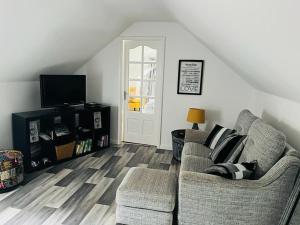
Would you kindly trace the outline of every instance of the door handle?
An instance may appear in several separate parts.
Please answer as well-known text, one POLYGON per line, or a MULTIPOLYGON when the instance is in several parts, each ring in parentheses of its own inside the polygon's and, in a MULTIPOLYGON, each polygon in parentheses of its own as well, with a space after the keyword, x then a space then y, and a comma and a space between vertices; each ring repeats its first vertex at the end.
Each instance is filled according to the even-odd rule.
POLYGON ((127 93, 128 92, 124 91, 124 100, 128 99, 127 98, 127 93))

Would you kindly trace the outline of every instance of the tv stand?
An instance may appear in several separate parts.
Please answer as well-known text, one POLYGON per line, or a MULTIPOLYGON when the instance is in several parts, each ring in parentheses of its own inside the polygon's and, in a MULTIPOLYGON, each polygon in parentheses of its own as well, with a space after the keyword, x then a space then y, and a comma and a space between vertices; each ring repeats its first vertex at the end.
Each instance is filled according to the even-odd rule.
POLYGON ((12 114, 13 134, 13 144, 15 149, 22 151, 24 158, 24 167, 26 172, 38 170, 66 160, 78 157, 94 152, 99 151, 110 146, 110 106, 101 105, 93 108, 86 108, 82 106, 66 107, 26 112, 12 114))

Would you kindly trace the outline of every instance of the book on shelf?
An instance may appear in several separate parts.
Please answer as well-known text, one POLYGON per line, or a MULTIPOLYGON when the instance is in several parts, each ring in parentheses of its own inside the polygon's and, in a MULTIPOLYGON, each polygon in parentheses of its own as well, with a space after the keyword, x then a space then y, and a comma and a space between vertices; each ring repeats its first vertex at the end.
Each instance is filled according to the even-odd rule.
POLYGON ((99 140, 97 142, 97 146, 100 147, 107 147, 109 143, 108 139, 108 135, 103 135, 105 136, 101 136, 99 140))
POLYGON ((76 155, 78 155, 89 152, 92 150, 92 139, 89 139, 85 140, 81 140, 81 141, 77 143, 76 148, 76 155))
POLYGON ((78 142, 76 145, 75 151, 76 155, 80 155, 84 153, 89 152, 92 150, 92 145, 89 143, 92 143, 92 139, 86 139, 88 140, 83 140, 78 142))
MULTIPOLYGON (((89 139, 79 141, 76 145, 75 151, 76 155, 79 155, 90 152, 92 151, 93 141, 90 137, 89 139)), ((103 135, 102 137, 101 135, 97 142, 97 146, 103 148, 101 147, 106 147, 110 144, 109 143, 108 135, 103 135)))

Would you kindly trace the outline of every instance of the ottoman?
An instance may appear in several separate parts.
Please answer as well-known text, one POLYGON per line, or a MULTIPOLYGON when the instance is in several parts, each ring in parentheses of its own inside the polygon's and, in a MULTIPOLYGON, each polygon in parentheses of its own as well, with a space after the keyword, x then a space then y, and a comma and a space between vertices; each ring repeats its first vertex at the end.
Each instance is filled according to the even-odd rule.
POLYGON ((130 169, 119 187, 117 191, 116 198, 117 207, 116 214, 116 222, 119 223, 129 225, 171 225, 173 220, 173 211, 175 206, 176 188, 176 178, 174 174, 167 171, 145 168, 140 168, 136 167, 130 169))
POLYGON ((12 190, 14 188, 23 181, 23 173, 24 169, 23 168, 23 164, 22 153, 18 151, 10 150, 1 150, 0 153, 0 193, 12 190))

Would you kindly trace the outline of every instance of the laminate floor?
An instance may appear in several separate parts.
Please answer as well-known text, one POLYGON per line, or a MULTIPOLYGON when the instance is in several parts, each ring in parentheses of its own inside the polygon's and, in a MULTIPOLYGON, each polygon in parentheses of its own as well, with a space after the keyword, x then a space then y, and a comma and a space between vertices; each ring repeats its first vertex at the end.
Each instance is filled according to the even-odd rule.
POLYGON ((7 193, 0 194, 0 225, 104 225, 111 225, 116 224, 115 219, 115 211, 116 207, 115 198, 116 191, 130 167, 145 167, 171 171, 178 175, 179 164, 172 157, 172 152, 167 150, 157 149, 156 147, 137 144, 126 144, 120 146, 116 146, 72 160, 56 165, 43 171, 37 172, 26 176, 25 183, 14 191, 7 193))

